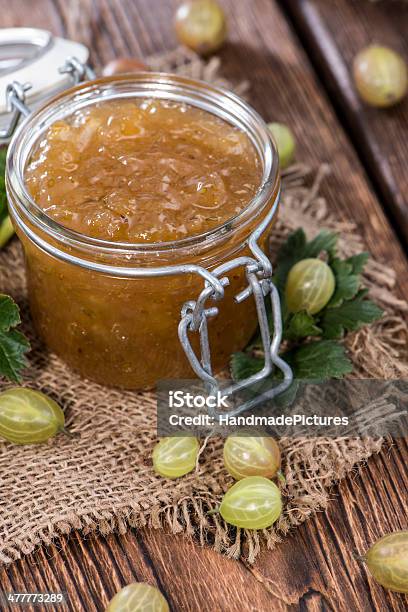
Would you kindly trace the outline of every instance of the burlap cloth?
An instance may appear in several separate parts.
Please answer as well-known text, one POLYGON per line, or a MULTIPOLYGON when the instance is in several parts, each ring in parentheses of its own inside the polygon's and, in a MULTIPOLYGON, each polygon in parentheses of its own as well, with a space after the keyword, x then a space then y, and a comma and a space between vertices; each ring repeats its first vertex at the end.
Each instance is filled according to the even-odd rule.
MULTIPOLYGON (((0 559, 4 564, 13 561, 73 529, 107 534, 115 530, 122 534, 130 527, 166 528, 173 533, 183 533, 232 557, 242 556, 253 563, 263 542, 270 546, 281 540, 288 532, 329 503, 330 486, 382 448, 382 440, 341 438, 297 440, 286 438, 280 440, 283 456, 285 511, 275 527, 258 532, 236 530, 228 527, 217 514, 208 515, 208 511, 218 506, 222 495, 232 482, 222 463, 222 440, 209 438, 203 449, 196 472, 175 481, 169 481, 154 475, 151 464, 151 454, 155 443, 156 405, 154 392, 123 392, 102 387, 78 377, 39 343, 31 329, 26 301, 23 258, 19 242, 15 240, 0 255, 0 291, 11 294, 22 308, 24 328, 33 343, 24 384, 53 396, 65 410, 68 428, 79 436, 72 438, 61 435, 44 445, 20 447, 0 441, 0 559)), ((394 297, 395 272, 381 263, 370 259, 364 279, 373 298, 387 311, 382 320, 348 337, 347 342, 358 377, 408 377, 408 359, 402 353, 407 347, 408 329, 402 315, 408 311, 408 304, 394 297)), ((340 251, 348 256, 365 248, 353 222, 339 222, 330 215, 325 201, 319 194, 319 184, 329 170, 325 165, 312 175, 305 167, 295 166, 285 174, 280 218, 273 235, 273 247, 275 251, 291 230, 302 226, 310 237, 324 227, 341 232, 340 251)), ((213 59, 209 66, 194 58, 185 60, 167 56, 164 67, 218 81, 218 61, 213 59)), ((2 381, 2 389, 10 386, 2 381)))

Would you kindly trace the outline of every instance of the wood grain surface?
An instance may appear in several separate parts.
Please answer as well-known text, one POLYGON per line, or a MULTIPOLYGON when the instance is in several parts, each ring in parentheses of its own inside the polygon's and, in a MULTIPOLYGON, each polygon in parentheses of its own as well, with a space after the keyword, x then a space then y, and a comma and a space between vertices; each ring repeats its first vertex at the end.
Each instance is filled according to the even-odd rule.
MULTIPOLYGON (((328 509, 302 526, 273 551, 263 551, 254 567, 226 559, 209 549, 202 549, 182 537, 145 529, 121 535, 83 537, 75 533, 0 571, 0 584, 3 591, 64 591, 67 595, 67 609, 77 612, 103 611, 107 602, 119 588, 134 580, 145 580, 160 587, 174 611, 209 612, 264 612, 285 610, 336 611, 407 610, 407 597, 387 592, 375 584, 355 557, 356 553, 363 553, 376 538, 395 529, 408 528, 407 473, 408 448, 407 441, 401 440, 369 461, 367 466, 333 488, 333 500, 328 509)), ((341 123, 321 82, 322 74, 316 73, 287 15, 275 0, 224 0, 230 23, 229 43, 221 53, 225 71, 230 78, 252 80, 251 101, 266 120, 280 120, 292 125, 298 144, 297 158, 315 167, 328 162, 332 172, 323 185, 323 194, 339 217, 357 221, 366 238, 368 247, 375 256, 387 261, 398 273, 398 293, 408 298, 408 266, 399 242, 384 213, 382 207, 367 176, 346 124, 341 123)), ((173 48, 177 44, 170 24, 176 2, 167 0, 94 0, 95 11, 91 37, 94 63, 99 66, 119 55, 143 56, 173 48)), ((67 4, 66 0, 0 0, 0 26, 28 25, 48 28, 58 34, 65 34, 67 4)))
POLYGON ((366 168, 372 182, 390 213, 392 220, 408 246, 408 145, 406 134, 408 123, 408 97, 394 107, 386 110, 373 108, 362 102, 356 92, 351 74, 353 60, 358 51, 371 44, 385 45, 400 53, 408 63, 408 5, 403 2, 378 2, 339 0, 332 2, 325 0, 287 0, 286 7, 310 55, 320 77, 322 85, 328 92, 366 168))

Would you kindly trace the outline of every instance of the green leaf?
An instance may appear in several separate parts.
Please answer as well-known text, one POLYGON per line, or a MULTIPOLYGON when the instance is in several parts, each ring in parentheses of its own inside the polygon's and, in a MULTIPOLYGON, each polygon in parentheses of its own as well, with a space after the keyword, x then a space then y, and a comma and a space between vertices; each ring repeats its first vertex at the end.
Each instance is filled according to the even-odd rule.
POLYGON ((7 203, 7 199, 5 185, 5 170, 7 150, 6 148, 1 148, 0 151, 0 222, 4 220, 4 219, 8 214, 7 203))
POLYGON ((316 237, 307 243, 305 247, 303 252, 302 259, 309 258, 315 258, 319 256, 323 251, 334 257, 335 253, 335 250, 338 238, 337 234, 334 233, 327 230, 322 230, 316 237))
POLYGON ((345 300, 350 300, 357 294, 360 284, 360 279, 359 275, 353 273, 353 264, 346 260, 342 260, 335 258, 329 262, 335 277, 336 284, 334 293, 326 307, 334 307, 340 305, 345 300))
POLYGON ((3 294, 0 294, 0 377, 3 376, 15 382, 20 382, 20 373, 26 364, 25 353, 30 349, 30 344, 23 334, 13 329, 20 323, 20 317, 19 308, 11 298, 3 294))
MULTIPOLYGON (((329 378, 340 378, 353 370, 352 364, 346 355, 344 347, 336 341, 328 340, 318 340, 294 348, 282 355, 282 358, 293 368, 294 379, 323 380, 329 378)), ((262 369, 264 360, 242 352, 233 354, 231 362, 231 369, 234 380, 241 380, 258 372, 262 369)), ((279 378, 280 373, 276 371, 272 378, 279 378)))
POLYGON ((383 312, 375 303, 370 300, 364 299, 367 291, 362 289, 353 300, 343 302, 340 306, 333 308, 327 308, 323 313, 320 322, 323 332, 323 337, 328 339, 341 338, 345 331, 354 331, 366 324, 371 323, 381 317, 383 312))
POLYGON ((234 380, 241 380, 251 376, 259 372, 263 367, 264 363, 264 359, 251 356, 249 353, 237 352, 232 355, 230 365, 232 376, 234 380))
POLYGON ((21 322, 20 318, 19 309, 11 297, 0 293, 0 331, 8 331, 12 327, 16 326, 21 322))
POLYGON ((7 150, 6 148, 0 148, 0 250, 8 242, 14 233, 14 228, 8 215, 7 198, 5 183, 5 170, 7 150))
POLYGON ((298 380, 293 380, 290 386, 283 392, 276 396, 273 400, 274 404, 279 407, 284 408, 289 406, 293 403, 296 398, 297 394, 300 384, 298 380))
POLYGON ((369 294, 369 289, 364 287, 362 288, 361 288, 356 296, 356 299, 359 299, 360 301, 369 294))
POLYGON ((15 330, 8 331, 0 331, 0 374, 14 382, 21 382, 21 377, 20 372, 26 365, 25 353, 29 350, 30 346, 28 341, 23 334, 15 330))
POLYGON ((341 378, 346 374, 351 373, 353 369, 353 365, 347 356, 344 347, 340 344, 331 340, 321 340, 309 343, 293 349, 282 356, 292 367, 295 379, 299 379, 322 380, 330 378, 341 378))
POLYGON ((305 338, 311 336, 316 336, 321 335, 322 330, 316 325, 313 316, 304 311, 296 313, 290 317, 285 327, 284 335, 285 339, 294 340, 305 338))
MULTIPOLYGON (((264 359, 253 356, 249 353, 239 352, 232 355, 230 365, 231 373, 233 380, 242 380, 252 376, 262 370, 264 363, 264 359)), ((245 397, 248 399, 256 397, 270 390, 272 385, 273 378, 277 378, 274 376, 269 376, 253 384, 245 390, 245 397)))
POLYGON ((278 253, 277 260, 278 263, 281 263, 288 258, 293 256, 297 257, 299 253, 301 254, 305 248, 307 243, 306 235, 303 229, 299 227, 299 229, 291 233, 288 237, 286 241, 281 247, 278 253))
POLYGON ((362 253, 352 256, 345 260, 347 264, 351 265, 353 274, 360 275, 363 270, 369 258, 369 252, 362 252, 362 253))

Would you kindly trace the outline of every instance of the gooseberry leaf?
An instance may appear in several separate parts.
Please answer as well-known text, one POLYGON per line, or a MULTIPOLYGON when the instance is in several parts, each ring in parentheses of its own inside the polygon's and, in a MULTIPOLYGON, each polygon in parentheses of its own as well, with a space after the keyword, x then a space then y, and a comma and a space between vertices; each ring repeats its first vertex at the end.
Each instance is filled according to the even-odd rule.
POLYGON ((319 256, 323 251, 330 255, 334 257, 338 236, 334 233, 327 230, 322 230, 315 238, 308 242, 306 244, 302 255, 302 259, 309 258, 314 258, 319 256))
POLYGON ((232 375, 235 380, 241 380, 249 377, 259 372, 263 367, 264 363, 264 359, 252 356, 250 353, 241 352, 237 352, 232 355, 230 365, 232 375))
POLYGON ((331 340, 317 340, 295 348, 284 354, 283 358, 291 365, 295 379, 323 380, 333 378, 342 378, 343 376, 352 372, 353 366, 350 359, 347 357, 344 346, 335 341, 331 340))
POLYGON ((345 260, 347 264, 351 265, 352 269, 352 273, 358 275, 362 272, 369 258, 369 252, 362 252, 362 253, 352 256, 345 260))
MULTIPOLYGON (((294 379, 304 379, 323 380, 329 378, 339 378, 351 372, 353 367, 347 355, 344 346, 333 340, 317 340, 294 348, 282 354, 282 358, 293 368, 294 379)), ((258 372, 262 369, 264 362, 263 358, 255 357, 248 353, 240 352, 233 355, 231 362, 231 369, 234 380, 240 380, 246 378, 258 372)), ((277 371, 272 378, 278 378, 282 375, 277 371)))
POLYGON ((7 217, 8 213, 7 204, 7 200, 5 184, 5 170, 7 150, 5 147, 0 150, 0 223, 7 217))
POLYGON ((365 324, 371 323, 379 319, 383 314, 382 309, 369 299, 364 299, 367 293, 367 290, 360 290, 353 300, 344 301, 341 305, 333 308, 326 308, 322 314, 320 321, 320 325, 323 330, 323 337, 327 339, 332 339, 341 338, 346 331, 355 331, 365 324))
POLYGON ((302 311, 295 314, 289 318, 285 327, 284 335, 285 339, 291 340, 295 340, 312 336, 317 336, 321 335, 322 331, 315 323, 315 320, 313 316, 304 311, 302 311))
POLYGON ((8 332, 0 331, 0 375, 1 375, 14 382, 21 382, 21 371, 26 365, 25 353, 31 348, 29 342, 21 332, 14 330, 9 330, 8 332))
POLYGON ((15 327, 21 322, 20 317, 19 309, 16 303, 12 299, 12 298, 4 294, 0 294, 0 331, 8 331, 11 327, 15 327))
POLYGON ((275 405, 281 408, 285 408, 290 406, 295 400, 297 396, 300 385, 300 380, 293 380, 289 387, 284 391, 279 394, 273 399, 274 405, 275 405))
POLYGON ((0 375, 14 382, 20 382, 21 378, 21 371, 26 365, 26 360, 25 355, 30 348, 30 344, 24 335, 20 332, 14 329, 20 322, 20 315, 18 306, 10 297, 0 293, 0 375))
MULTIPOLYGON (((264 366, 264 357, 260 358, 249 352, 237 352, 232 355, 230 363, 230 369, 233 380, 242 380, 250 377, 261 371, 264 366)), ((278 378, 278 370, 273 375, 255 383, 250 387, 245 390, 245 397, 248 399, 257 397, 270 390, 273 385, 272 380, 278 378)))
POLYGON ((330 265, 335 277, 335 291, 326 307, 332 307, 340 305, 343 301, 352 299, 358 292, 360 284, 360 275, 353 272, 354 267, 352 263, 347 260, 342 260, 338 258, 335 258, 330 261, 330 265))
MULTIPOLYGON (((264 360, 253 356, 250 353, 240 352, 233 355, 230 364, 232 376, 234 380, 240 380, 245 379, 257 373, 263 368, 264 360)), ((248 398, 256 397, 268 391, 274 386, 276 386, 278 380, 282 379, 282 374, 280 370, 275 370, 273 374, 265 379, 253 385, 246 392, 248 398)), ((277 396, 273 400, 274 404, 282 408, 290 405, 295 400, 300 381, 294 380, 287 390, 277 396)))
POLYGON ((7 198, 5 183, 5 166, 7 150, 3 148, 4 149, 0 149, 0 249, 6 245, 14 233, 14 228, 8 215, 7 198))
POLYGON ((277 287, 283 295, 287 276, 291 268, 299 261, 303 258, 302 254, 306 246, 306 235, 302 228, 289 235, 287 240, 280 249, 277 256, 277 265, 274 280, 277 287))

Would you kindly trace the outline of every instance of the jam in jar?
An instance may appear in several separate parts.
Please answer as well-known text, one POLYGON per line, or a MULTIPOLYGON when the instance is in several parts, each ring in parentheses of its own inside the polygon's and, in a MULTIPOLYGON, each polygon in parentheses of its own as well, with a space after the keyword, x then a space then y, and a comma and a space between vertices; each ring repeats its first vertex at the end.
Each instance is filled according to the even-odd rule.
MULTIPOLYGON (((86 83, 65 92, 28 117, 12 141, 7 178, 11 215, 24 248, 31 313, 37 330, 48 346, 83 376, 102 383, 127 388, 149 388, 161 379, 191 377, 193 373, 176 334, 183 304, 198 297, 204 286, 203 278, 191 266, 210 272, 228 260, 251 255, 247 240, 276 204, 279 187, 276 153, 263 120, 245 103, 234 95, 211 86, 173 75, 142 73, 134 76, 112 77, 86 83)), ((249 285, 244 266, 231 269, 217 316, 209 319, 209 333, 214 371, 226 366, 232 352, 243 349, 258 324, 252 298, 237 304, 233 298, 249 285)), ((265 229, 258 244, 265 249, 270 226, 265 229)), ((192 346, 199 352, 198 338, 193 337, 192 346)))

